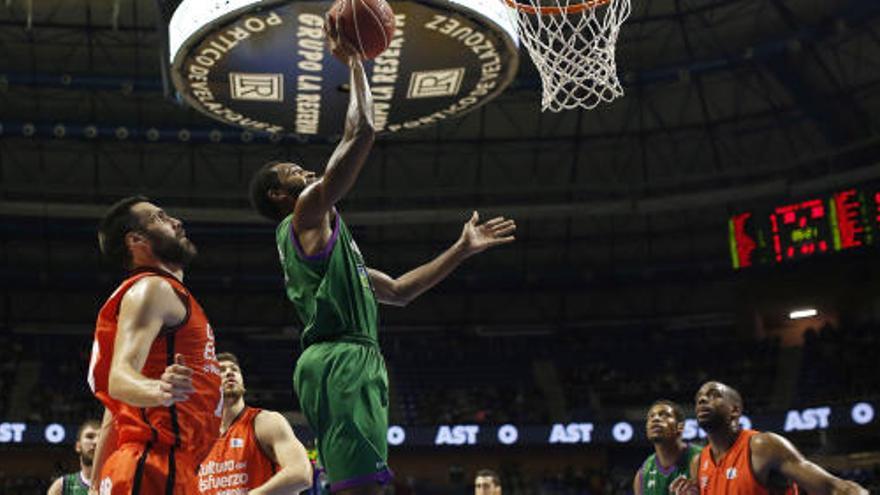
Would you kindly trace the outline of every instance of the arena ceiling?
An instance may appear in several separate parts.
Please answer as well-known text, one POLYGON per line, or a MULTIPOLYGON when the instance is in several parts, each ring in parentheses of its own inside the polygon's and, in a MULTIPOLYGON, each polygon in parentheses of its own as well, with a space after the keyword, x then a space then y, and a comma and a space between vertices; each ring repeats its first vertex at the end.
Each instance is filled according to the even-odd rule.
MULTIPOLYGON (((880 4, 875 0, 633 0, 633 14, 622 30, 617 61, 627 96, 591 111, 539 113, 539 81, 525 53, 515 83, 497 99, 464 117, 422 130, 380 138, 353 194, 342 206, 371 262, 394 273, 425 259, 457 235, 457 225, 473 209, 515 217, 521 225, 518 244, 482 258, 449 285, 449 297, 404 318, 422 321, 540 322, 549 319, 582 319, 586 315, 709 312, 726 310, 711 287, 695 288, 687 281, 728 269, 725 218, 737 208, 876 179, 880 144, 880 4), (638 286, 662 278, 676 285, 638 295, 638 286), (602 281, 629 281, 625 299, 602 281), (572 287, 598 292, 583 303, 572 287), (484 292, 483 304, 476 304, 468 294, 484 292), (503 317, 492 309, 503 303, 503 317)), ((40 309, 51 324, 93 316, 95 293, 111 280, 97 260, 93 240, 94 220, 111 200, 136 192, 155 197, 175 213, 201 225, 205 284, 217 290, 216 312, 235 307, 237 326, 252 312, 280 315, 278 299, 240 298, 237 293, 277 291, 277 264, 271 244, 271 227, 257 219, 247 207, 246 186, 251 173, 268 158, 290 158, 319 170, 334 147, 335 136, 276 142, 216 123, 163 95, 157 5, 153 0, 118 1, 6 0, 0 4, 0 212, 4 219, 5 273, 32 291, 25 302, 6 301, 6 314, 30 314, 42 290, 65 292, 66 282, 77 288, 60 310, 40 309), (219 143, 209 139, 211 130, 222 131, 219 143), (155 141, 146 138, 150 128, 161 132, 155 141)))

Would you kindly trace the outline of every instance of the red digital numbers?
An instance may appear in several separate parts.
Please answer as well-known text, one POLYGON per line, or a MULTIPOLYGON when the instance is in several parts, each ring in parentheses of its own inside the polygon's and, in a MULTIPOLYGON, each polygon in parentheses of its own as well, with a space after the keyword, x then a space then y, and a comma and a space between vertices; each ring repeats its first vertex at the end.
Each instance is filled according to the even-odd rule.
POLYGON ((828 251, 829 243, 827 232, 826 208, 820 199, 814 199, 795 204, 777 207, 770 217, 774 251, 776 261, 780 262, 786 259, 791 259, 809 256, 818 252, 828 251))
POLYGON ((835 203, 839 241, 839 249, 845 249, 864 245, 861 239, 864 230, 861 221, 861 204, 858 198, 858 192, 854 189, 835 193, 833 198, 835 203))
POLYGON ((877 237, 880 233, 880 191, 851 188, 828 195, 821 199, 813 199, 777 207, 768 215, 750 212, 733 215, 729 221, 730 245, 734 268, 740 268, 756 264, 782 262, 808 257, 833 250, 838 251, 875 245, 877 237))
POLYGON ((876 209, 875 211, 876 215, 876 221, 879 227, 880 225, 880 192, 876 192, 874 197, 876 209))

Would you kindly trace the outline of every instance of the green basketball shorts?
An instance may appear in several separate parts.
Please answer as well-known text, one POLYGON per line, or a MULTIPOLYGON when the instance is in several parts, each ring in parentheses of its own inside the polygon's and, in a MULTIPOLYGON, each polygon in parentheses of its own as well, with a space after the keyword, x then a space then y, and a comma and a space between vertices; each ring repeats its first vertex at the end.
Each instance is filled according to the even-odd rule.
POLYGON ((392 477, 387 461, 388 399, 388 375, 378 345, 340 341, 329 341, 310 345, 299 358, 294 373, 294 388, 298 396, 302 410, 315 434, 319 460, 327 475, 332 492, 369 483, 387 483, 392 477))

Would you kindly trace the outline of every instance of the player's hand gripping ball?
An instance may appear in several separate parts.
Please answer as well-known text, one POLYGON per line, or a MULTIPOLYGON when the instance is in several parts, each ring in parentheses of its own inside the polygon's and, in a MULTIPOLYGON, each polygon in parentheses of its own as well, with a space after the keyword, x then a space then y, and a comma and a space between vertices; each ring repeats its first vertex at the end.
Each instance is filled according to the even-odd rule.
POLYGON ((343 45, 346 44, 353 48, 357 54, 366 59, 373 59, 387 49, 395 32, 395 19, 393 11, 386 0, 336 0, 327 13, 328 32, 333 39, 339 38, 343 45))

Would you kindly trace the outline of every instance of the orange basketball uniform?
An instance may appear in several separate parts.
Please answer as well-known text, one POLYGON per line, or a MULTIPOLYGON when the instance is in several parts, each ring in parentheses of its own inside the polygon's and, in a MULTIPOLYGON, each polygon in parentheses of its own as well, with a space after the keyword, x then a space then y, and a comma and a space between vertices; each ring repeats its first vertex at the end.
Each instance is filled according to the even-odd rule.
POLYGON ((261 409, 245 407, 222 436, 215 443, 212 449, 200 466, 198 474, 199 494, 208 495, 218 495, 222 493, 245 493, 260 486, 272 477, 280 467, 266 455, 258 443, 254 427, 255 420, 261 409))
POLYGON ((731 447, 716 464, 713 458, 710 446, 704 447, 701 453, 699 470, 697 479, 701 495, 797 495, 798 491, 796 485, 783 488, 766 487, 756 479, 752 470, 751 462, 750 439, 759 432, 752 430, 742 430, 739 434, 737 439, 731 447))
POLYGON ((115 291, 105 303, 98 315, 89 369, 89 384, 94 394, 113 415, 113 426, 117 435, 117 445, 107 447, 111 453, 102 469, 99 488, 101 495, 113 494, 176 495, 195 493, 197 467, 208 452, 218 435, 222 410, 222 396, 219 364, 216 359, 213 333, 204 311, 182 283, 164 271, 148 268, 133 272, 115 291), (157 380, 178 353, 183 355, 185 365, 193 370, 192 381, 194 392, 188 400, 168 406, 139 408, 110 397, 108 387, 120 306, 125 293, 138 281, 151 276, 158 276, 169 282, 187 309, 183 322, 173 327, 164 327, 153 342, 141 374, 157 380))

